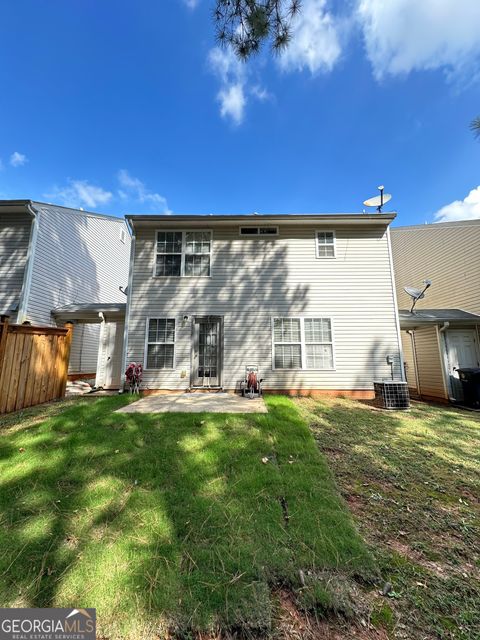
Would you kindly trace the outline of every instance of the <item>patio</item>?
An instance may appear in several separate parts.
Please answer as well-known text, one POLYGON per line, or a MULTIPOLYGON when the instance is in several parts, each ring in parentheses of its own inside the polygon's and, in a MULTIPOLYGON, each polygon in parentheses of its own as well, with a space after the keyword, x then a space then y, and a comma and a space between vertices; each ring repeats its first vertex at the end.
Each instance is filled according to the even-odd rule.
POLYGON ((135 402, 118 409, 116 413, 158 413, 171 412, 194 413, 208 412, 215 413, 269 413, 263 399, 264 398, 245 398, 239 395, 226 393, 188 393, 183 392, 158 395, 144 396, 135 402))

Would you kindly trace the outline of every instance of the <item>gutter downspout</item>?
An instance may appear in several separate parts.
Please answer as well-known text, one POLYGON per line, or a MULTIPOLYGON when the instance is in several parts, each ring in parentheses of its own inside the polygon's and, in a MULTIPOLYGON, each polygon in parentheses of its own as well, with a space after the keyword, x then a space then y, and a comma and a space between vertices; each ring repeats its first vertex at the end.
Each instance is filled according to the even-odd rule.
POLYGON ((33 267, 36 251, 40 213, 34 209, 32 204, 30 201, 26 206, 27 211, 32 217, 28 249, 22 288, 20 296, 19 308, 17 314, 17 323, 20 324, 26 320, 27 316, 33 271, 33 267))
POLYGON ((122 362, 121 383, 121 387, 118 393, 123 393, 125 389, 125 373, 127 366, 128 340, 130 317, 130 311, 133 289, 133 279, 135 256, 135 250, 136 238, 134 226, 129 220, 126 220, 127 227, 129 228, 131 235, 129 270, 128 284, 124 332, 124 341, 122 362))
POLYGON ((448 369, 449 367, 448 342, 445 335, 441 335, 447 330, 450 325, 450 321, 445 321, 442 327, 437 327, 437 339, 442 371, 442 377, 444 385, 445 397, 451 401, 453 397, 453 392, 448 369))
POLYGON ((421 391, 420 380, 418 372, 418 365, 416 345, 415 338, 415 334, 414 330, 407 330, 407 334, 410 336, 411 340, 413 357, 414 369, 415 376, 418 395, 421 396, 421 391))
POLYGON ((405 375, 403 351, 402 345, 400 325, 398 311, 398 307, 395 284, 392 252, 391 248, 390 227, 387 225, 386 235, 387 233, 387 240, 388 252, 390 267, 391 284, 392 290, 394 308, 395 318, 395 322, 397 337, 400 360, 400 374, 402 383, 406 381, 405 375))

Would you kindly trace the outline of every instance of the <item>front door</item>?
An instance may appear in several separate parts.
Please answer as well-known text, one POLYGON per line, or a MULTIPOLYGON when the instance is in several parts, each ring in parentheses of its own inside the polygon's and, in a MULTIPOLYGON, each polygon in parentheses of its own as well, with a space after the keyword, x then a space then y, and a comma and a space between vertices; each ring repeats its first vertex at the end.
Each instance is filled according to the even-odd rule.
POLYGON ((192 387, 221 387, 222 347, 223 342, 222 335, 222 318, 213 316, 207 316, 194 318, 193 330, 192 387))
POLYGON ((471 329, 463 330, 446 330, 446 342, 448 358, 448 371, 451 395, 455 400, 463 400, 463 394, 462 385, 456 369, 461 368, 480 367, 476 330, 471 329))

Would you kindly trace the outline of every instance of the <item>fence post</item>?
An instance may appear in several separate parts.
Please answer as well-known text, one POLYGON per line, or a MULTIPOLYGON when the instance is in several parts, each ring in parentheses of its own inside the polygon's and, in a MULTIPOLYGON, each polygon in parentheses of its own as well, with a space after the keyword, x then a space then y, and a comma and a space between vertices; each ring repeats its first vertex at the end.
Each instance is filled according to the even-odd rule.
POLYGON ((2 315, 0 318, 0 378, 2 370, 6 344, 8 332, 9 322, 9 315, 2 315))
POLYGON ((62 398, 65 396, 68 374, 70 350, 73 333, 73 323, 68 322, 64 325, 67 330, 67 333, 65 337, 64 348, 64 361, 62 364, 62 376, 60 390, 60 397, 62 398))

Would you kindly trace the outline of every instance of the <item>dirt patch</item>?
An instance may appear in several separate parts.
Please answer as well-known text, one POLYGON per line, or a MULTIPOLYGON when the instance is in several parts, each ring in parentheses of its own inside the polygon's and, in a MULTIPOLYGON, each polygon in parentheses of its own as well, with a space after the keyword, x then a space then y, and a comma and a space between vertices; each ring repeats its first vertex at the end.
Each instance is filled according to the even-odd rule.
POLYGON ((276 624, 273 636, 276 640, 345 640, 349 638, 355 638, 359 640, 388 640, 388 635, 382 630, 375 629, 365 621, 361 625, 339 619, 322 619, 302 611, 297 607, 294 597, 287 591, 281 590, 276 593, 278 604, 276 624))

